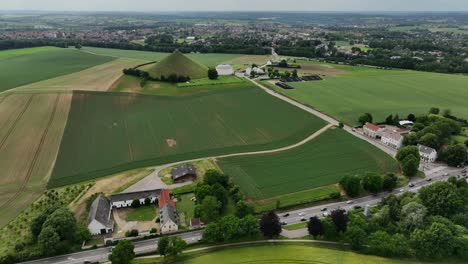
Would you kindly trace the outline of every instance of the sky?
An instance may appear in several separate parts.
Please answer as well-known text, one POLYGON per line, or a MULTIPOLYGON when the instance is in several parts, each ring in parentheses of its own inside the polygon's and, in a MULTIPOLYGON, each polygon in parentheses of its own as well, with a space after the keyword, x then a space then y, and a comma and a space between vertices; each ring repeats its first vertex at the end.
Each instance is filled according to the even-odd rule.
POLYGON ((0 0, 0 10, 35 10, 58 11, 143 11, 148 12, 181 11, 468 11, 468 0, 0 0))

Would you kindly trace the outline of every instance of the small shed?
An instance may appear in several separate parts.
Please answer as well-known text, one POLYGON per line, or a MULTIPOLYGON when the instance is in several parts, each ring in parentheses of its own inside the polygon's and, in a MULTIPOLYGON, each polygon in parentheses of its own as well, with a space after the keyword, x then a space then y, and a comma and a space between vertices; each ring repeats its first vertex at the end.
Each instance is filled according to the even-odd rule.
POLYGON ((190 225, 189 229, 198 229, 203 227, 204 225, 204 223, 199 219, 201 218, 194 218, 190 219, 190 225))
POLYGON ((196 176, 196 171, 195 167, 191 164, 185 164, 180 166, 176 167, 171 170, 171 178, 172 178, 174 182, 182 182, 191 181, 195 180, 196 176))

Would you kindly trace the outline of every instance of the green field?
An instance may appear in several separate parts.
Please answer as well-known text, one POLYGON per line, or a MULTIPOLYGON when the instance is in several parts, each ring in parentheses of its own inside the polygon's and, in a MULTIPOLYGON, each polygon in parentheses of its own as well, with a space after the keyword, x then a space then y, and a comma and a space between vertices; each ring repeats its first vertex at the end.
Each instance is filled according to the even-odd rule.
POLYGON ((74 92, 71 109, 55 166, 49 186, 58 186, 90 179, 134 168, 214 155, 278 148, 296 143, 325 125, 323 121, 313 117, 300 109, 271 96, 250 84, 246 84, 242 87, 226 88, 190 96, 170 97, 150 96, 122 93, 74 92))
POLYGON ((423 25, 420 25, 416 26, 398 26, 390 28, 390 31, 401 32, 415 31, 428 30, 432 32, 442 32, 447 33, 464 34, 468 34, 468 30, 464 29, 461 27, 453 27, 443 26, 437 27, 439 26, 423 25))
POLYGON ((397 70, 383 70, 360 67, 356 67, 314 63, 323 67, 334 67, 344 72, 333 76, 326 76, 323 81, 292 83, 294 90, 284 90, 264 82, 264 84, 300 102, 310 106, 350 125, 357 125, 357 121, 360 114, 367 112, 372 114, 376 122, 383 121, 388 115, 397 113, 401 117, 405 117, 411 113, 418 115, 427 113, 430 107, 438 107, 442 109, 451 109, 453 114, 462 118, 468 118, 468 76, 397 70))
POLYGON ((0 92, 16 87, 48 79, 76 72, 113 60, 112 57, 98 56, 72 49, 68 49, 48 47, 38 48, 15 50, 10 50, 0 51, 0 92))
MULTIPOLYGON (((126 58, 137 59, 145 61, 160 61, 171 53, 152 52, 148 51, 125 50, 115 49, 100 48, 88 47, 84 47, 83 50, 102 55, 118 57, 126 58)), ((190 58, 206 66, 211 67, 218 65, 218 64, 232 60, 242 56, 243 55, 238 54, 207 53, 203 54, 185 54, 190 58)))
POLYGON ((135 209, 131 208, 128 210, 132 210, 127 214, 127 221, 151 221, 155 219, 156 217, 156 210, 158 210, 155 206, 151 205, 149 206, 145 205, 135 209))
MULTIPOLYGON (((263 245, 243 247, 232 247, 216 250, 189 254, 181 257, 178 261, 172 263, 201 264, 216 264, 220 263, 227 264, 247 263, 252 264, 282 264, 289 263, 312 264, 409 264, 438 263, 436 262, 423 262, 415 260, 397 259, 393 259, 361 254, 331 246, 327 246, 299 244, 274 244, 272 245, 263 245)), ((134 259, 131 264, 144 264, 163 263, 161 259, 146 259, 134 259)), ((440 263, 455 263, 449 261, 439 262, 440 263)))
POLYGON ((201 86, 212 85, 233 84, 246 82, 242 78, 235 76, 219 76, 218 78, 214 80, 210 80, 209 78, 204 78, 196 80, 191 80, 190 82, 184 83, 178 83, 177 86, 180 87, 201 86))
POLYGON ((339 129, 331 129, 305 144, 293 149, 277 153, 252 156, 243 156, 220 159, 217 163, 225 173, 231 176, 248 198, 263 199, 337 183, 342 176, 348 174, 371 171, 385 172, 396 171, 398 166, 392 158, 377 148, 339 129))

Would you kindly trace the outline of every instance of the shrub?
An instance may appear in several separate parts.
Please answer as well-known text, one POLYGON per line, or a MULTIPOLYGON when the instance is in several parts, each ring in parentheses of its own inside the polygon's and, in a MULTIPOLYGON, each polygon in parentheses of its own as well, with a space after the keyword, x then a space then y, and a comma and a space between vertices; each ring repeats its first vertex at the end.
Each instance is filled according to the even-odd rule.
POLYGON ((139 234, 138 230, 134 229, 126 231, 125 236, 128 237, 135 237, 139 235, 139 234))

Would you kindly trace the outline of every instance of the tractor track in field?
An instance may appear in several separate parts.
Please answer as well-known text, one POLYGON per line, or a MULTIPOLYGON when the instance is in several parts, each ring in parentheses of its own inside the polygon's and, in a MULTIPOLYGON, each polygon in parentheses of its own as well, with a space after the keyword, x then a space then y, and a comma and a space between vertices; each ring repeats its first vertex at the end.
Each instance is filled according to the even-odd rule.
POLYGON ((8 130, 6 134, 2 139, 0 142, 0 149, 1 151, 3 147, 8 138, 9 137, 19 121, 22 117, 28 108, 34 96, 35 95, 31 95, 23 109, 18 116, 17 116, 15 120, 8 130))
MULTIPOLYGON (((10 205, 12 201, 16 200, 21 193, 26 189, 26 186, 30 179, 37 161, 39 154, 41 151, 45 140, 48 134, 49 128, 54 120, 58 105, 59 100, 61 96, 60 94, 57 94, 54 104, 53 108, 46 126, 41 136, 39 144, 34 153, 33 158, 27 171, 25 179, 22 182, 21 186, 15 193, 15 194, 0 205, 0 210, 10 205)), ((27 105, 29 105, 30 100, 27 105)))

